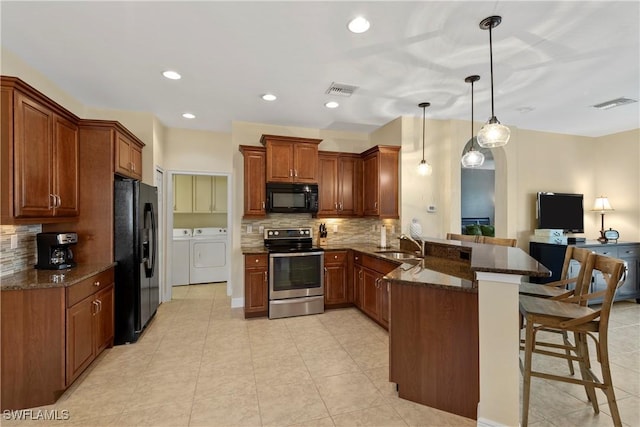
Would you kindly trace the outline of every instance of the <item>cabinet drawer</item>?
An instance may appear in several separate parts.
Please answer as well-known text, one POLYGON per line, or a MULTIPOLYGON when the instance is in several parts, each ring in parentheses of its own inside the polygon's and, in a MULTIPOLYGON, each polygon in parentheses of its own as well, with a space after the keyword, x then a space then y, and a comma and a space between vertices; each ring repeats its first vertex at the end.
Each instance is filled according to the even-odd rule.
POLYGON ((245 255, 245 268, 250 268, 267 267, 268 257, 269 256, 265 254, 263 255, 245 255))
POLYGON ((366 255, 363 255, 362 258, 361 263, 363 266, 382 274, 386 274, 398 267, 401 263, 395 263, 366 255))
POLYGON ((326 251, 324 257, 324 261, 325 265, 337 265, 342 264, 346 262, 347 256, 347 251, 326 251))
POLYGON ((76 284, 66 288, 67 307, 70 307, 96 292, 109 286, 114 282, 114 269, 112 268, 88 278, 76 284))
POLYGON ((606 246, 602 247, 591 247, 587 248, 589 249, 597 254, 606 256, 614 258, 618 258, 618 247, 614 246, 608 247, 609 246, 606 246))
POLYGON ((617 247, 618 251, 617 257, 620 258, 637 257, 640 256, 640 246, 636 245, 631 245, 627 246, 621 246, 617 247))

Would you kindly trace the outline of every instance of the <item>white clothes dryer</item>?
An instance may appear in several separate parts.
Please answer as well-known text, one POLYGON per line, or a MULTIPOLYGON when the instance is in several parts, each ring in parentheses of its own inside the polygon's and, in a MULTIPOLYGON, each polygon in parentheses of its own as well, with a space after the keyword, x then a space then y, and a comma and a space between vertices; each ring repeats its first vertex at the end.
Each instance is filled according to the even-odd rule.
POLYGON ((193 230, 193 235, 190 241, 190 284, 200 283, 221 282, 228 280, 227 252, 227 228, 207 227, 209 228, 197 228, 193 230))
POLYGON ((192 236, 192 230, 179 228, 180 229, 173 229, 172 262, 171 268, 172 274, 172 286, 176 286, 189 285, 190 281, 190 243, 192 236))

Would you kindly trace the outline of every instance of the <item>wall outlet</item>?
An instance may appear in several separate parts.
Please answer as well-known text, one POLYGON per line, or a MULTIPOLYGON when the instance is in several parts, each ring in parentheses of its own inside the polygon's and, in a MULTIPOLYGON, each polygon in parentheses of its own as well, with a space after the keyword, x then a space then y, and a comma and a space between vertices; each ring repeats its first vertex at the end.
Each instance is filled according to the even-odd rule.
POLYGON ((262 234, 264 233, 264 226, 260 225, 259 228, 259 233, 262 234))
POLYGON ((14 234, 10 236, 10 249, 17 249, 18 245, 18 235, 16 234, 14 234))
POLYGON ((253 232, 253 228, 252 225, 247 225, 246 228, 246 232, 249 234, 253 232))
POLYGON ((391 228, 391 234, 395 234, 395 225, 392 225, 391 228))
POLYGON ((333 226, 333 233, 338 233, 338 226, 339 225, 335 224, 333 226))

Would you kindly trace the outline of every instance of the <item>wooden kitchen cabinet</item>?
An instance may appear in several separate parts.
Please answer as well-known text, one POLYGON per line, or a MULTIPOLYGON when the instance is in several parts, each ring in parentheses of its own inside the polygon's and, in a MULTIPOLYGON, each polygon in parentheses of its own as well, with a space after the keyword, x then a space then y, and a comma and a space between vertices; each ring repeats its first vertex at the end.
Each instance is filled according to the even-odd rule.
POLYGON ((323 140, 315 139, 293 137, 270 135, 262 135, 260 142, 266 147, 266 182, 316 183, 318 182, 318 144, 323 140))
POLYGON ((348 271, 348 251, 325 251, 324 258, 324 292, 325 308, 331 308, 344 307, 350 305, 352 299, 350 289, 351 289, 348 271))
POLYGON ((17 223, 42 223, 67 221, 78 216, 79 194, 79 161, 78 118, 45 96, 17 78, 2 76, 1 81, 1 137, 2 219, 4 224, 17 223))
POLYGON ((113 345, 114 331, 114 270, 112 268, 106 271, 91 277, 67 288, 66 333, 66 385, 69 386, 100 353, 104 349, 113 345))
POLYGON ((371 318, 388 330, 389 324, 389 284, 382 278, 387 274, 396 268, 399 264, 377 258, 356 251, 354 258, 354 280, 357 280, 354 290, 357 293, 354 299, 356 306, 371 318))
POLYGON ((264 218, 266 215, 266 184, 265 180, 266 160, 266 149, 262 147, 240 145, 239 149, 243 155, 244 161, 244 213, 243 218, 264 218))
POLYGON ((331 152, 319 152, 319 172, 318 176, 319 198, 319 204, 318 217, 350 217, 362 215, 362 158, 356 154, 331 152))
POLYGON ((398 176, 399 146, 376 146, 362 153, 363 161, 363 204, 364 216, 372 216, 380 218, 399 218, 398 189, 399 180, 398 176))
POLYGON ((142 151, 144 144, 132 135, 118 131, 116 133, 115 156, 115 173, 128 177, 140 180, 142 179, 142 151))
POLYGON ((245 275, 244 283, 245 299, 245 305, 244 312, 245 318, 264 316, 268 315, 268 254, 244 255, 245 275))

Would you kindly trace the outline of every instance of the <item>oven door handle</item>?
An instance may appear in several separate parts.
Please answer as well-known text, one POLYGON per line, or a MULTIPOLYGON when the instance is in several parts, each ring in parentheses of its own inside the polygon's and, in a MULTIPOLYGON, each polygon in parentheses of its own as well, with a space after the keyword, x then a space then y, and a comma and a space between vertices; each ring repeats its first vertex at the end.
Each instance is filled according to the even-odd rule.
POLYGON ((287 257, 292 257, 313 256, 324 255, 324 251, 315 251, 313 252, 296 252, 274 253, 269 253, 269 256, 274 258, 287 257))

